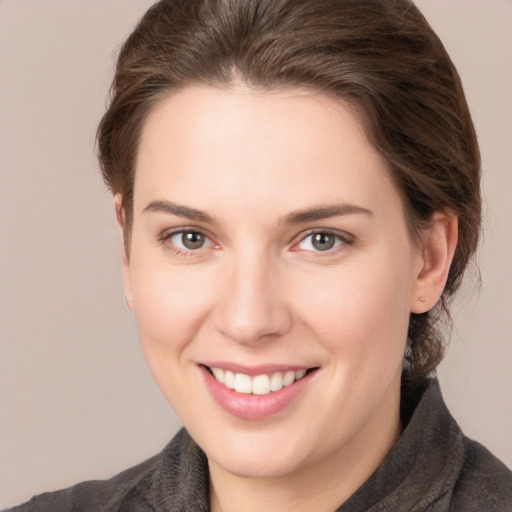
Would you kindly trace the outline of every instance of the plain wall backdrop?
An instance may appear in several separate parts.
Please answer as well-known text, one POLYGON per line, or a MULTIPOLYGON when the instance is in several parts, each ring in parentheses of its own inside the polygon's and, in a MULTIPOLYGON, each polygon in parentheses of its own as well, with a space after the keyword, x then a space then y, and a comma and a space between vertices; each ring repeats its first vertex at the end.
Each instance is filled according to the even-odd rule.
MULTIPOLYGON (((160 451, 180 424, 153 382, 143 360, 132 315, 125 306, 120 271, 121 245, 110 198, 100 178, 93 147, 96 126, 103 112, 112 71, 114 50, 151 3, 147 0, 0 0, 0 506, 12 505, 42 491, 60 488, 84 479, 105 478, 160 451)), ((483 156, 485 207, 485 236, 479 259, 483 284, 478 297, 472 297, 476 274, 471 272, 453 309, 455 324, 450 350, 439 371, 446 402, 468 436, 479 440, 512 467, 512 275, 510 259, 512 252, 512 135, 512 4, 510 0, 420 0, 416 2, 443 40, 461 74, 478 133, 483 156)))

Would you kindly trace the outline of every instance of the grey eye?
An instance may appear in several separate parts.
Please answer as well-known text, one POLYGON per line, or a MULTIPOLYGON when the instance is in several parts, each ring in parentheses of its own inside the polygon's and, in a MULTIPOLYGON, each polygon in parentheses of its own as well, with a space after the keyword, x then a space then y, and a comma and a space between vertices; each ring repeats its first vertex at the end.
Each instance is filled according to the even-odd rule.
POLYGON ((325 251, 333 248, 336 240, 334 235, 326 233, 317 233, 313 235, 311 241, 312 245, 316 250, 321 251, 325 251))
POLYGON ((333 233, 327 232, 317 232, 307 235, 298 245, 299 249, 311 251, 316 252, 323 252, 328 251, 344 243, 340 236, 333 233))
POLYGON ((191 250, 195 250, 203 248, 209 240, 205 235, 199 232, 195 231, 185 231, 173 234, 170 238, 171 243, 180 249, 191 250))

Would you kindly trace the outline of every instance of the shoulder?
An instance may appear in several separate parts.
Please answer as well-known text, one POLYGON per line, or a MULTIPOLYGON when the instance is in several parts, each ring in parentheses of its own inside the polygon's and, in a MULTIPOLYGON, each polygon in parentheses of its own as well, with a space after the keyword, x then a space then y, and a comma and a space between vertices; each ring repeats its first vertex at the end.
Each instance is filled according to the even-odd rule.
POLYGON ((6 512, 146 512, 152 512, 163 509, 177 511, 193 510, 200 512, 209 510, 207 464, 205 455, 184 429, 181 429, 164 449, 161 453, 107 480, 94 480, 83 482, 69 488, 36 496, 26 503, 10 509, 6 512), (192 508, 187 507, 192 503, 192 508))
POLYGON ((464 437, 464 457, 461 469, 453 488, 452 498, 450 504, 450 511, 461 511, 512 512, 512 472, 488 450, 477 442, 464 437))
POLYGON ((8 510, 8 512, 43 512, 58 511, 62 512, 71 511, 116 511, 127 495, 131 493, 147 481, 151 481, 153 475, 158 467, 160 455, 156 455, 139 464, 124 471, 107 480, 93 480, 82 482, 71 487, 53 492, 49 492, 33 497, 30 501, 8 510))
POLYGON ((399 502, 403 503, 408 499, 413 500, 402 508, 405 510, 421 510, 455 512, 512 512, 512 472, 488 450, 479 443, 467 438, 445 405, 437 379, 418 386, 411 386, 403 391, 401 404, 405 428, 401 438, 389 456, 390 461, 399 456, 399 463, 392 468, 393 472, 402 469, 407 473, 406 478, 399 481, 394 494, 400 497, 399 502))

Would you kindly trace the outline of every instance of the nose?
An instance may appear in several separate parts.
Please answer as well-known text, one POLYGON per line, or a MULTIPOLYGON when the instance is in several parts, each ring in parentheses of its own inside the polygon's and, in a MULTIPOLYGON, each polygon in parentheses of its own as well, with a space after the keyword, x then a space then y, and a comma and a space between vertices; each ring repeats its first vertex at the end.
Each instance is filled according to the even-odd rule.
POLYGON ((273 339, 284 334, 290 330, 292 323, 292 315, 286 299, 286 291, 280 278, 280 272, 279 265, 271 262, 270 258, 253 253, 236 259, 226 272, 226 277, 220 291, 220 296, 215 309, 215 322, 217 330, 227 337, 241 344, 251 344, 273 339))

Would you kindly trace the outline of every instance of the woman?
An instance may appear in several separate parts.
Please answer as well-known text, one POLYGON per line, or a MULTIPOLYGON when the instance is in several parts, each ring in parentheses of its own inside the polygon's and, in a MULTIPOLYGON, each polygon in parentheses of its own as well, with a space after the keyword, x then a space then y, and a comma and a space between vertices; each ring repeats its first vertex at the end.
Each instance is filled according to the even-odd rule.
POLYGON ((442 340, 437 327, 477 245, 480 224, 479 153, 473 128, 458 76, 442 45, 413 5, 405 1, 283 1, 159 2, 149 10, 119 54, 111 104, 97 132, 103 174, 116 199, 116 214, 125 238, 124 274, 127 304, 135 313, 146 359, 154 378, 186 427, 160 455, 106 482, 87 483, 33 500, 19 510, 69 509, 104 510, 512 510, 511 473, 481 446, 464 437, 444 406, 433 372, 442 357, 442 340))

